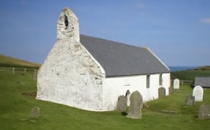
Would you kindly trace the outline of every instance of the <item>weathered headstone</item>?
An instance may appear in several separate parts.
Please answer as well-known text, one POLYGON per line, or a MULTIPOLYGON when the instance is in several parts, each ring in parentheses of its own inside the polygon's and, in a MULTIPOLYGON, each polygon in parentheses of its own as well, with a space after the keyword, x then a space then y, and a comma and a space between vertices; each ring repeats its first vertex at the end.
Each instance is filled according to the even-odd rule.
POLYGON ((127 104, 127 100, 126 96, 121 95, 121 96, 118 97, 117 108, 118 111, 122 112, 126 112, 127 104))
POLYGON ((174 79, 173 84, 173 88, 175 89, 179 89, 180 85, 180 83, 179 79, 174 79))
POLYGON ((33 107, 31 111, 31 117, 36 118, 38 118, 40 115, 40 108, 36 106, 37 107, 33 107))
POLYGON ((201 119, 210 119, 210 105, 201 105, 199 111, 198 118, 201 119))
POLYGON ((176 91, 173 87, 169 87, 169 94, 171 94, 175 92, 176 91))
POLYGON ((131 94, 130 99, 130 106, 127 117, 130 118, 136 119, 140 119, 142 116, 142 112, 141 110, 143 106, 143 100, 141 94, 137 91, 135 91, 131 94))
POLYGON ((203 88, 200 86, 196 86, 195 88, 194 86, 193 93, 192 95, 195 97, 195 101, 203 101, 203 88))
POLYGON ((191 95, 190 95, 186 97, 185 104, 189 106, 193 106, 195 101, 195 97, 191 95))
POLYGON ((158 96, 159 98, 164 97, 166 96, 166 92, 164 87, 160 87, 158 90, 158 96))

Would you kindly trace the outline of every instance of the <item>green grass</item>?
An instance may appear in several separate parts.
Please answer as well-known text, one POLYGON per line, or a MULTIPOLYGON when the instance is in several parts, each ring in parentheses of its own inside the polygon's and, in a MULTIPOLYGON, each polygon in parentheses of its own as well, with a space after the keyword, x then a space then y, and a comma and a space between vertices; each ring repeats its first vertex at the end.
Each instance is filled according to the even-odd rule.
POLYGON ((70 107, 49 102, 42 101, 34 99, 33 95, 36 90, 36 82, 33 78, 33 74, 21 75, 12 75, 11 71, 5 72, 0 72, 0 130, 118 130, 133 130, 137 129, 152 130, 194 130, 198 129, 201 130, 206 129, 206 130, 210 129, 210 120, 197 120, 197 115, 200 104, 205 103, 210 103, 210 90, 205 90, 204 95, 204 101, 200 103, 196 103, 195 106, 185 106, 185 99, 187 95, 191 94, 192 90, 190 86, 181 86, 180 90, 164 98, 159 99, 148 102, 149 108, 143 110, 142 119, 136 120, 130 119, 123 116, 117 111, 107 112, 95 112, 85 111, 78 109, 70 107), (30 115, 31 110, 34 106, 38 106, 41 111, 40 117, 36 118, 32 118, 30 115), (178 112, 177 114, 163 113, 162 110, 173 110, 178 112))

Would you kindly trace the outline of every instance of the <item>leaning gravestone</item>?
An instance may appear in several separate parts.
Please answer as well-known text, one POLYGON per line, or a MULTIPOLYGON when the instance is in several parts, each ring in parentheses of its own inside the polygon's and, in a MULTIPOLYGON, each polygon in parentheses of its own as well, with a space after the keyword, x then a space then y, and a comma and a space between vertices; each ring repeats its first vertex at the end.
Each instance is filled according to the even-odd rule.
POLYGON ((203 88, 200 86, 196 86, 195 88, 194 86, 193 93, 192 95, 195 97, 195 101, 203 101, 203 88))
POLYGON ((201 119, 210 119, 210 105, 201 105, 199 111, 198 118, 201 119))
POLYGON ((185 104, 189 106, 193 106, 195 101, 195 97, 191 95, 190 95, 186 97, 185 104))
POLYGON ((180 85, 180 83, 179 79, 174 79, 173 84, 173 88, 175 89, 179 89, 180 85))
POLYGON ((127 100, 126 96, 121 95, 121 96, 118 97, 117 108, 118 111, 122 112, 126 112, 127 104, 127 100))
POLYGON ((36 118, 38 118, 40 115, 40 108, 38 107, 33 107, 31 111, 31 117, 36 118))
POLYGON ((140 119, 142 116, 142 112, 141 110, 143 106, 143 100, 141 94, 137 91, 135 91, 131 94, 130 99, 130 106, 127 117, 130 118, 136 119, 140 119))
POLYGON ((158 96, 159 98, 164 97, 166 96, 166 92, 164 87, 160 87, 158 90, 158 96))

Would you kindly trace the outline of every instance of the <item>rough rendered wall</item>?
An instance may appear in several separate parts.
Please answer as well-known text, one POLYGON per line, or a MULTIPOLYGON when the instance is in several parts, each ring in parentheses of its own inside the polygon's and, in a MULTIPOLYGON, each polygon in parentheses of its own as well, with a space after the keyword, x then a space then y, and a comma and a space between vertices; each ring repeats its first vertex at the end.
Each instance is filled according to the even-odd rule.
POLYGON ((169 87, 171 86, 170 82, 171 84, 171 77, 170 73, 165 73, 161 76, 163 76, 163 85, 162 85, 166 90, 166 95, 169 95, 169 87))
POLYGON ((80 41, 79 32, 79 24, 78 19, 74 13, 68 8, 64 8, 61 13, 57 23, 57 40, 61 40, 67 38, 73 38, 78 42, 80 41))
POLYGON ((170 86, 170 73, 164 73, 163 75, 162 73, 163 79, 163 85, 161 86, 159 84, 159 74, 156 74, 150 75, 150 87, 148 88, 146 88, 146 75, 129 76, 119 77, 110 77, 105 79, 104 84, 103 90, 104 98, 103 103, 104 109, 110 110, 114 110, 116 106, 117 102, 118 96, 123 95, 125 95, 127 90, 129 90, 131 94, 132 92, 137 90, 138 91, 142 94, 143 100, 144 102, 158 98, 158 89, 159 87, 164 87, 166 90, 166 95, 168 95, 168 89, 170 86))
POLYGON ((38 72, 37 91, 37 99, 45 100, 67 105, 87 110, 102 111, 102 105, 103 100, 102 93, 102 87, 103 83, 102 82, 105 76, 103 69, 95 60, 78 40, 79 40, 79 34, 78 21, 76 17, 73 12, 68 9, 64 9, 61 14, 58 21, 57 30, 58 31, 57 36, 57 41, 51 50, 40 69, 38 72), (73 18, 73 20, 69 19, 69 25, 67 29, 64 22, 64 15, 67 15, 68 18, 73 18), (72 24, 71 21, 75 21, 72 24))

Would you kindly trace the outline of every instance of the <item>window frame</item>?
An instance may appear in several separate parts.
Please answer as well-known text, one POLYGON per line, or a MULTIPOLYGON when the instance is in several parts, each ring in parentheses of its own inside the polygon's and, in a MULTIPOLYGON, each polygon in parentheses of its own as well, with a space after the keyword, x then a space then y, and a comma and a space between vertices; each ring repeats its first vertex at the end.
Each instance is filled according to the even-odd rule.
POLYGON ((150 88, 150 75, 146 75, 146 88, 150 88))
POLYGON ((159 77, 159 85, 163 85, 163 74, 160 74, 159 77))

